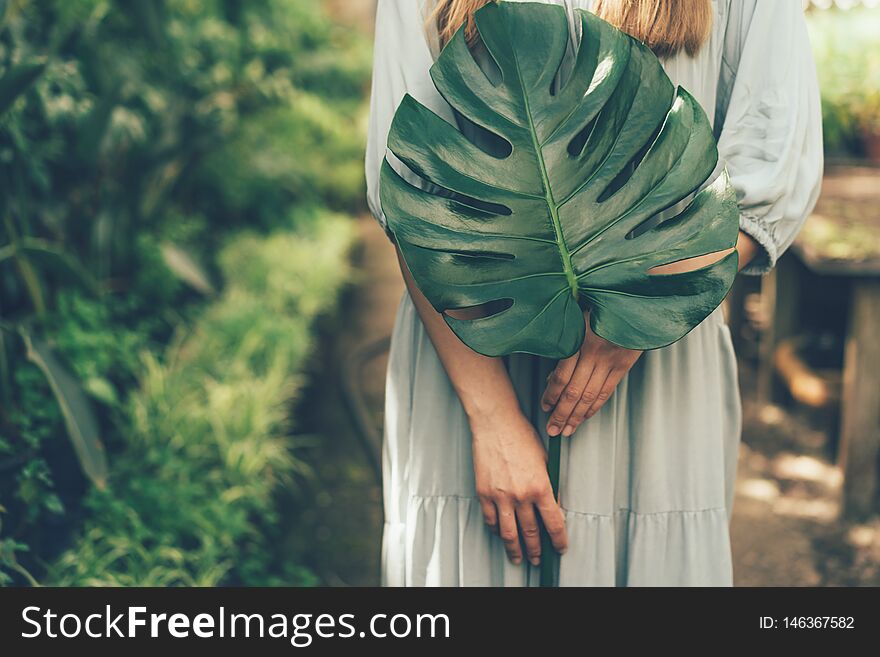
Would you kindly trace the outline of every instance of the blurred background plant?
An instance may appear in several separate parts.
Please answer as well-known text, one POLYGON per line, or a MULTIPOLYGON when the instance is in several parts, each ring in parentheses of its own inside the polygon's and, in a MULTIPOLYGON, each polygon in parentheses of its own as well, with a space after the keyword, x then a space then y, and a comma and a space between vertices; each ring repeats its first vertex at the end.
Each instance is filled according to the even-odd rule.
POLYGON ((826 152, 833 157, 867 157, 880 162, 880 36, 880 10, 854 2, 846 2, 848 8, 824 10, 815 7, 808 14, 808 23, 822 96, 824 133, 826 152))
POLYGON ((315 579, 292 555, 272 559, 276 486, 303 471, 288 415, 311 346, 314 319, 332 308, 347 277, 346 261, 353 231, 345 215, 362 207, 363 96, 369 75, 369 41, 331 22, 320 3, 263 0, 0 0, 0 582, 63 584, 132 584, 307 583, 315 579))

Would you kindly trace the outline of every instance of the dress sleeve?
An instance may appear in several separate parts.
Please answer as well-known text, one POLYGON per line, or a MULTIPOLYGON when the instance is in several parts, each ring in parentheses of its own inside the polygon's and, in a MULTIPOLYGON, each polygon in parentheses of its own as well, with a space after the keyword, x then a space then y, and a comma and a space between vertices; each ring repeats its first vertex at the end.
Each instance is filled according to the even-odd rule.
POLYGON ((410 171, 386 149, 387 138, 394 113, 405 94, 409 94, 442 116, 449 116, 450 111, 448 105, 433 85, 429 72, 433 59, 429 38, 424 27, 426 12, 430 10, 430 0, 387 0, 379 0, 376 12, 372 79, 365 163, 368 208, 392 242, 393 238, 381 207, 379 193, 379 171, 387 152, 389 163, 402 177, 414 185, 422 185, 422 181, 410 171))
POLYGON ((761 248, 753 261, 743 269, 743 273, 757 275, 768 272, 793 241, 815 204, 819 194, 823 167, 822 132, 819 90, 801 0, 743 1, 753 6, 751 20, 740 22, 742 50, 730 94, 729 103, 718 143, 720 159, 726 164, 737 195, 740 212, 740 229, 757 241, 761 248))

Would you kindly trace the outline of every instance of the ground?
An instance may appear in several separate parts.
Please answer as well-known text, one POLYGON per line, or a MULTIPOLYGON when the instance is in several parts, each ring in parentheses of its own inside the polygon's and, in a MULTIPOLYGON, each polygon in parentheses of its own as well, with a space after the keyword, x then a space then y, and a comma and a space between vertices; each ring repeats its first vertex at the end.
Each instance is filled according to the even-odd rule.
MULTIPOLYGON (((304 548, 312 556, 309 564, 327 585, 378 585, 381 532, 381 486, 371 459, 381 422, 386 361, 384 355, 368 361, 360 373, 351 373, 352 358, 364 347, 390 334, 403 286, 392 245, 371 217, 363 217, 357 222, 363 240, 355 257, 357 276, 338 317, 327 326, 320 351, 315 356, 315 383, 307 393, 296 416, 305 418, 300 431, 320 433, 325 437, 309 448, 308 460, 315 470, 296 506, 291 502, 286 511, 291 548, 304 548), (346 403, 345 380, 356 387, 366 403, 365 432, 361 432, 346 403)), ((780 408, 759 404, 754 399, 753 374, 745 361, 741 365, 744 424, 732 529, 735 580, 737 586, 845 586, 880 585, 880 519, 853 525, 837 520, 840 471, 827 459, 826 436, 812 424, 780 408)))

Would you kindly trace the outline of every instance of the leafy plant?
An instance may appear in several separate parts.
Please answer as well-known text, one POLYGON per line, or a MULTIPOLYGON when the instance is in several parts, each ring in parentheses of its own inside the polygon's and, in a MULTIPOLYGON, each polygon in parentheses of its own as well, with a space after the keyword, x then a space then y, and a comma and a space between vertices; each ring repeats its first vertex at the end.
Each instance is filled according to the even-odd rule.
POLYGON ((244 234, 233 236, 218 258, 227 285, 183 339, 170 345, 165 359, 145 353, 141 384, 130 400, 132 425, 126 435, 128 459, 113 465, 106 492, 92 490, 85 500, 90 513, 76 542, 53 564, 48 579, 54 585, 191 585, 210 586, 226 583, 310 584, 315 579, 287 555, 274 553, 278 532, 274 495, 279 485, 307 469, 290 448, 297 443, 290 435, 288 407, 297 389, 311 344, 310 328, 317 315, 330 309, 350 274, 344 259, 355 235, 346 216, 314 211, 297 232, 280 232, 267 236, 244 234))
POLYGON ((845 10, 834 8, 823 10, 812 10, 807 13, 807 19, 822 99, 823 119, 823 134, 826 150, 841 155, 862 155, 866 149, 865 138, 880 133, 880 51, 876 46, 877 34, 880 29, 880 12, 875 8, 855 7, 845 10))
MULTIPOLYGON (((687 91, 675 88, 649 48, 588 12, 576 9, 583 36, 571 71, 558 89, 553 82, 565 51, 569 31, 565 11, 556 5, 500 2, 487 4, 475 14, 476 27, 494 65, 481 69, 468 47, 463 28, 450 40, 430 70, 435 86, 452 107, 477 127, 477 144, 407 94, 395 113, 388 139, 388 148, 414 172, 446 193, 411 186, 384 160, 380 179, 381 204, 405 260, 420 288, 461 340, 479 353, 495 356, 521 351, 551 358, 567 358, 581 346, 585 332, 583 313, 587 308, 594 333, 624 347, 643 350, 661 347, 681 338, 713 311, 726 295, 738 268, 736 251, 701 269, 672 274, 651 274, 653 267, 734 247, 738 231, 736 196, 725 172, 698 194, 680 214, 658 222, 652 218, 691 195, 713 172, 719 155, 704 111, 687 91), (491 313, 475 319, 454 318, 443 311, 478 306, 491 313)), ((554 494, 558 494, 559 436, 551 438, 548 465, 554 494)), ((556 565, 547 557, 542 562, 541 585, 549 585, 556 565)), ((556 556, 544 535, 544 554, 556 556)))
POLYGON ((369 76, 368 40, 333 23, 319 4, 279 0, 0 0, 0 500, 6 509, 0 556, 0 579, 54 581, 44 568, 66 550, 75 563, 53 570, 57 582, 166 582, 269 581, 280 570, 254 528, 264 523, 267 538, 276 513, 268 494, 277 472, 291 465, 281 452, 290 439, 276 428, 290 408, 275 402, 287 399, 310 343, 312 310, 328 307, 338 290, 335 277, 316 278, 303 273, 278 281, 302 230, 307 248, 328 251, 317 272, 340 269, 345 218, 329 220, 326 208, 355 211, 362 205, 363 92, 369 76), (278 267, 266 267, 288 296, 280 297, 254 284, 245 291, 216 255, 245 227, 256 232, 247 244, 258 251, 264 234, 283 231, 288 239, 271 241, 278 267), (263 480, 250 505, 222 500, 213 484, 230 474, 218 461, 201 461, 200 442, 211 439, 210 419, 228 425, 226 454, 240 456, 263 480), (179 358, 173 339, 196 328, 220 352, 200 352, 199 363, 179 358), (158 382, 173 393, 156 398, 146 425, 135 417, 146 388, 158 382), (310 240, 311 213, 337 228, 338 235, 310 240), (272 298, 279 314, 302 303, 302 318, 289 323, 262 311, 272 298), (236 371, 218 373, 207 413, 207 370, 226 362, 236 371), (260 389, 253 382, 259 369, 248 357, 276 368, 260 389), (186 428, 183 453, 167 446, 186 428), (231 283, 239 303, 220 302, 231 283), (89 482, 107 482, 104 491, 89 482))
POLYGON ((558 91, 550 89, 569 35, 566 16, 560 7, 500 2, 488 4, 474 16, 481 36, 500 72, 495 83, 480 70, 460 33, 450 41, 430 71, 440 93, 464 116, 495 134, 505 154, 490 154, 408 95, 395 113, 388 140, 389 149, 419 176, 454 193, 451 198, 412 187, 385 160, 381 180, 382 207, 415 279, 437 311, 508 301, 507 307, 487 317, 466 320, 443 315, 455 334, 476 351, 493 356, 522 351, 559 359, 575 353, 584 338, 583 310, 590 308, 590 324, 596 334, 626 348, 651 350, 683 337, 722 301, 737 271, 737 255, 732 252, 716 263, 687 273, 652 275, 649 268, 734 247, 739 225, 735 194, 725 173, 698 194, 685 211, 658 224, 643 226, 650 218, 690 195, 713 172, 718 151, 705 113, 687 91, 674 87, 650 49, 586 11, 577 11, 584 37, 568 81, 558 91))

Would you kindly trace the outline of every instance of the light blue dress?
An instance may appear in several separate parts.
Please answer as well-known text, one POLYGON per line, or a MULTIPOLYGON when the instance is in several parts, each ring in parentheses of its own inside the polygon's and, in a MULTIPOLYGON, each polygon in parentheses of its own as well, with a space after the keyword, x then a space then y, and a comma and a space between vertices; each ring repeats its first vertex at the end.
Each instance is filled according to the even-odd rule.
MULTIPOLYGON (((560 559, 559 586, 728 586, 733 583, 729 532, 741 422, 736 361, 729 331, 719 308, 678 343, 643 354, 599 413, 581 425, 571 438, 562 440, 560 494, 569 533, 569 551, 560 559)), ((712 35, 694 59, 683 53, 663 62, 670 78, 693 94, 713 121, 719 140, 720 166, 726 165, 738 194, 741 228, 761 244, 761 253, 744 272, 757 275, 768 271, 792 241, 817 199, 822 171, 821 117, 818 90, 800 0, 715 0, 712 35)), ((475 490, 469 428, 462 407, 407 291, 397 309, 387 375, 383 455, 384 529, 382 551, 383 586, 536 586, 540 572, 525 560, 518 566, 508 562, 501 540, 486 529, 475 490)), ((436 30, 424 24, 435 0, 379 0, 366 166, 369 206, 377 222, 387 227, 379 202, 378 173, 393 112, 406 92, 454 124, 455 115, 433 86, 427 71, 438 53, 436 30)), ((526 354, 514 354, 505 359, 522 407, 546 442, 546 416, 538 402, 554 361, 526 354)), ((589 8, 589 0, 553 0, 567 9, 589 8)), ((393 166, 416 185, 419 181, 390 155, 393 166)), ((572 50, 581 36, 572 28, 572 50)))

